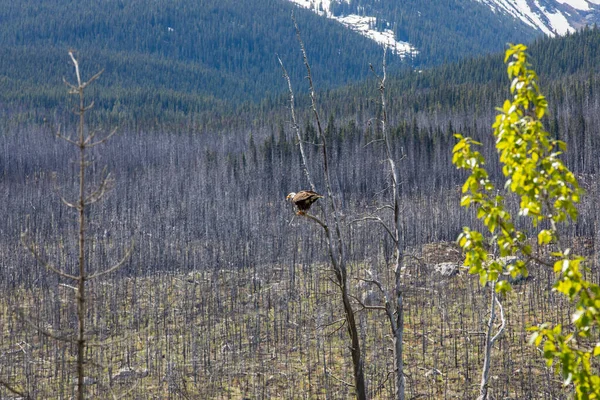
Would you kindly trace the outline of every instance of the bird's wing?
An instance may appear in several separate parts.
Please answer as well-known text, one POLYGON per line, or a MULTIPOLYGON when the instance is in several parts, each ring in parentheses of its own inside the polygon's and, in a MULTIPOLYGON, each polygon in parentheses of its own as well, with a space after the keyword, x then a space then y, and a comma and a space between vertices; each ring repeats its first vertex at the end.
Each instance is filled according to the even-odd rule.
POLYGON ((299 202, 304 201, 308 199, 314 195, 314 193, 315 192, 302 190, 295 195, 293 199, 294 202, 299 202))
POLYGON ((311 190, 305 190, 301 192, 304 192, 306 194, 307 198, 310 197, 314 197, 312 196, 319 197, 323 197, 323 196, 316 192, 311 190))

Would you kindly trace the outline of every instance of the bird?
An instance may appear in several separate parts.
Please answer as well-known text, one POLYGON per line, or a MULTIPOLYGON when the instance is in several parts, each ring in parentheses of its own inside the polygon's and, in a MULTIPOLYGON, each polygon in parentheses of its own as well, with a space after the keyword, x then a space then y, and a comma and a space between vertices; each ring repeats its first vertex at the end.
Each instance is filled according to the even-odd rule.
POLYGON ((323 196, 314 191, 310 190, 302 190, 296 193, 294 192, 289 193, 286 198, 286 201, 290 201, 298 207, 297 215, 305 215, 310 208, 312 204, 320 198, 323 198, 323 196))

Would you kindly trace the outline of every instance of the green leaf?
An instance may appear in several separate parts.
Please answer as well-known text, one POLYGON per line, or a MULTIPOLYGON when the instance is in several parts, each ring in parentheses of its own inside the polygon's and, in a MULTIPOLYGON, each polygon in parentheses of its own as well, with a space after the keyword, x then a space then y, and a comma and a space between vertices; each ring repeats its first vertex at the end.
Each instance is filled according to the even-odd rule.
POLYGON ((553 239, 553 235, 552 231, 548 230, 543 230, 538 233, 538 244, 541 245, 549 244, 552 240, 553 239))

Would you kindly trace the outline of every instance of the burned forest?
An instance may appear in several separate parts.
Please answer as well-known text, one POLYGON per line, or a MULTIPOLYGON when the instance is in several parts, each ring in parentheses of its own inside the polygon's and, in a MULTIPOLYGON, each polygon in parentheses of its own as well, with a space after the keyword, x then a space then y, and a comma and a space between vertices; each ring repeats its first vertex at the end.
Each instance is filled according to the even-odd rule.
MULTIPOLYGON (((572 329, 575 304, 556 290, 556 271, 541 262, 528 263, 528 274, 503 273, 515 259, 503 258, 498 280, 482 285, 480 277, 469 272, 458 237, 466 226, 486 232, 475 207, 461 207, 466 173, 452 165, 456 132, 480 142, 490 181, 503 184, 503 167, 496 154, 492 123, 510 92, 502 57, 488 56, 423 71, 385 72, 385 60, 372 60, 373 74, 365 82, 319 92, 318 82, 305 91, 293 92, 300 83, 281 78, 282 92, 258 104, 222 105, 193 98, 200 111, 169 109, 168 104, 184 104, 187 98, 171 93, 156 93, 168 106, 146 105, 144 96, 126 98, 118 107, 104 76, 91 66, 64 77, 72 86, 56 89, 40 88, 39 98, 0 102, 0 214, 0 399, 126 398, 133 399, 473 399, 498 399, 570 399, 577 394, 556 363, 550 366, 527 328, 548 322, 572 329), (323 196, 302 216, 284 199, 288 193, 314 189, 323 196), (503 314, 490 318, 490 290, 505 279, 513 289, 497 294, 503 314), (42 106, 43 100, 65 100, 52 110, 42 106), (480 384, 485 361, 490 365, 487 382, 480 384), (85 88, 85 101, 66 92, 85 88), (488 346, 491 327, 503 332, 488 346)), ((584 191, 577 205, 578 219, 555 228, 562 244, 583 257, 582 280, 600 283, 599 251, 600 83, 594 66, 600 35, 595 27, 563 38, 535 42, 528 50, 549 107, 541 122, 550 136, 568 144, 561 158, 584 191), (579 61, 567 54, 583 54, 579 61)), ((514 218, 532 258, 539 261, 550 254, 530 220, 514 218)), ((501 252, 488 234, 484 247, 491 260, 500 260, 501 252)), ((506 212, 519 215, 520 199, 505 193, 506 212)), ((598 332, 592 328, 587 339, 597 342, 598 332)), ((597 374, 596 352, 589 367, 597 374)), ((309 77, 311 59, 304 54, 309 77)))

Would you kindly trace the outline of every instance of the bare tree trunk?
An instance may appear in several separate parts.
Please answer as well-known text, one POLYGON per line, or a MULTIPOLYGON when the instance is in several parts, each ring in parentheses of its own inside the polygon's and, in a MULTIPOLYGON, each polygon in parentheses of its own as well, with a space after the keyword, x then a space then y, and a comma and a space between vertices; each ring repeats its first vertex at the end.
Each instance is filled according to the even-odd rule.
POLYGON ((85 327, 85 318, 86 314, 85 293, 86 272, 85 263, 85 209, 86 205, 85 196, 85 171, 86 167, 85 152, 86 147, 84 131, 85 123, 85 114, 86 110, 84 100, 84 87, 81 83, 80 74, 78 64, 72 53, 69 53, 75 66, 78 83, 79 107, 78 111, 79 115, 78 138, 77 144, 79 151, 79 186, 78 215, 79 233, 78 242, 79 248, 78 263, 79 269, 77 297, 78 330, 77 339, 77 399, 83 400, 85 391, 84 385, 85 327))
POLYGON ((403 303, 403 296, 401 288, 401 264, 397 262, 396 266, 395 273, 396 323, 392 328, 394 336, 393 340, 394 344, 394 355, 395 377, 395 396, 397 400, 405 400, 405 383, 403 369, 403 330, 404 326, 403 303))
POLYGON ((79 116, 78 133, 76 140, 60 136, 60 131, 58 136, 77 147, 79 152, 79 192, 77 201, 74 205, 62 199, 66 205, 78 209, 78 275, 72 276, 55 271, 62 275, 77 280, 77 293, 76 297, 78 325, 77 334, 75 341, 77 346, 77 359, 76 363, 77 379, 77 400, 85 399, 85 354, 87 343, 85 322, 87 313, 86 298, 86 282, 90 280, 112 272, 121 267, 130 254, 132 246, 126 253, 122 260, 106 270, 90 275, 86 267, 86 223, 85 212, 88 207, 102 198, 106 192, 110 183, 110 173, 103 177, 98 187, 88 193, 86 185, 86 168, 88 164, 86 157, 86 150, 106 142, 116 131, 115 129, 103 138, 94 142, 95 133, 85 133, 85 113, 93 107, 93 102, 86 106, 84 95, 85 88, 99 77, 103 71, 101 71, 85 82, 82 81, 78 62, 72 52, 68 52, 75 68, 77 82, 76 86, 65 81, 70 89, 70 93, 78 95, 79 101, 77 112, 79 116))
POLYGON ((493 346, 497 339, 503 334, 505 327, 505 320, 502 306, 496 294, 495 287, 497 282, 493 281, 491 288, 491 294, 490 317, 486 334, 486 342, 484 359, 480 387, 480 394, 477 400, 488 400, 488 391, 489 373, 491 362, 491 354, 493 346), (496 319, 496 303, 500 311, 501 322, 501 326, 495 336, 492 337, 493 326, 496 319))
POLYGON ((386 67, 386 59, 387 47, 384 47, 383 62, 382 61, 383 75, 379 80, 379 89, 381 97, 382 111, 381 125, 382 127, 382 133, 385 144, 387 160, 391 175, 394 226, 393 230, 385 229, 393 235, 391 235, 395 245, 394 288, 394 307, 392 307, 388 300, 385 307, 390 321, 391 329, 393 334, 395 375, 395 398, 398 400, 404 400, 405 396, 405 384, 403 370, 403 332, 404 326, 402 280, 402 269, 404 258, 404 241, 402 235, 400 200, 398 171, 394 161, 387 129, 387 110, 385 92, 385 87, 387 74, 386 67))
MULTIPOLYGON (((305 49, 296 20, 292 17, 303 56, 305 66, 307 70, 312 110, 315 118, 322 152, 323 168, 323 173, 334 225, 335 237, 328 224, 328 217, 327 206, 322 206, 324 221, 310 214, 304 215, 308 218, 319 224, 324 230, 327 242, 329 255, 340 291, 344 310, 348 333, 351 340, 351 353, 353 364, 355 388, 357 400, 367 400, 366 391, 367 391, 364 374, 364 363, 356 321, 349 294, 345 251, 338 215, 338 210, 330 181, 327 148, 327 141, 321 125, 319 114, 317 109, 315 92, 310 67, 305 49)), ((280 59, 279 60, 289 87, 291 98, 291 107, 293 122, 299 144, 305 173, 312 189, 316 190, 310 175, 305 156, 299 129, 294 112, 293 93, 289 77, 280 59)))

